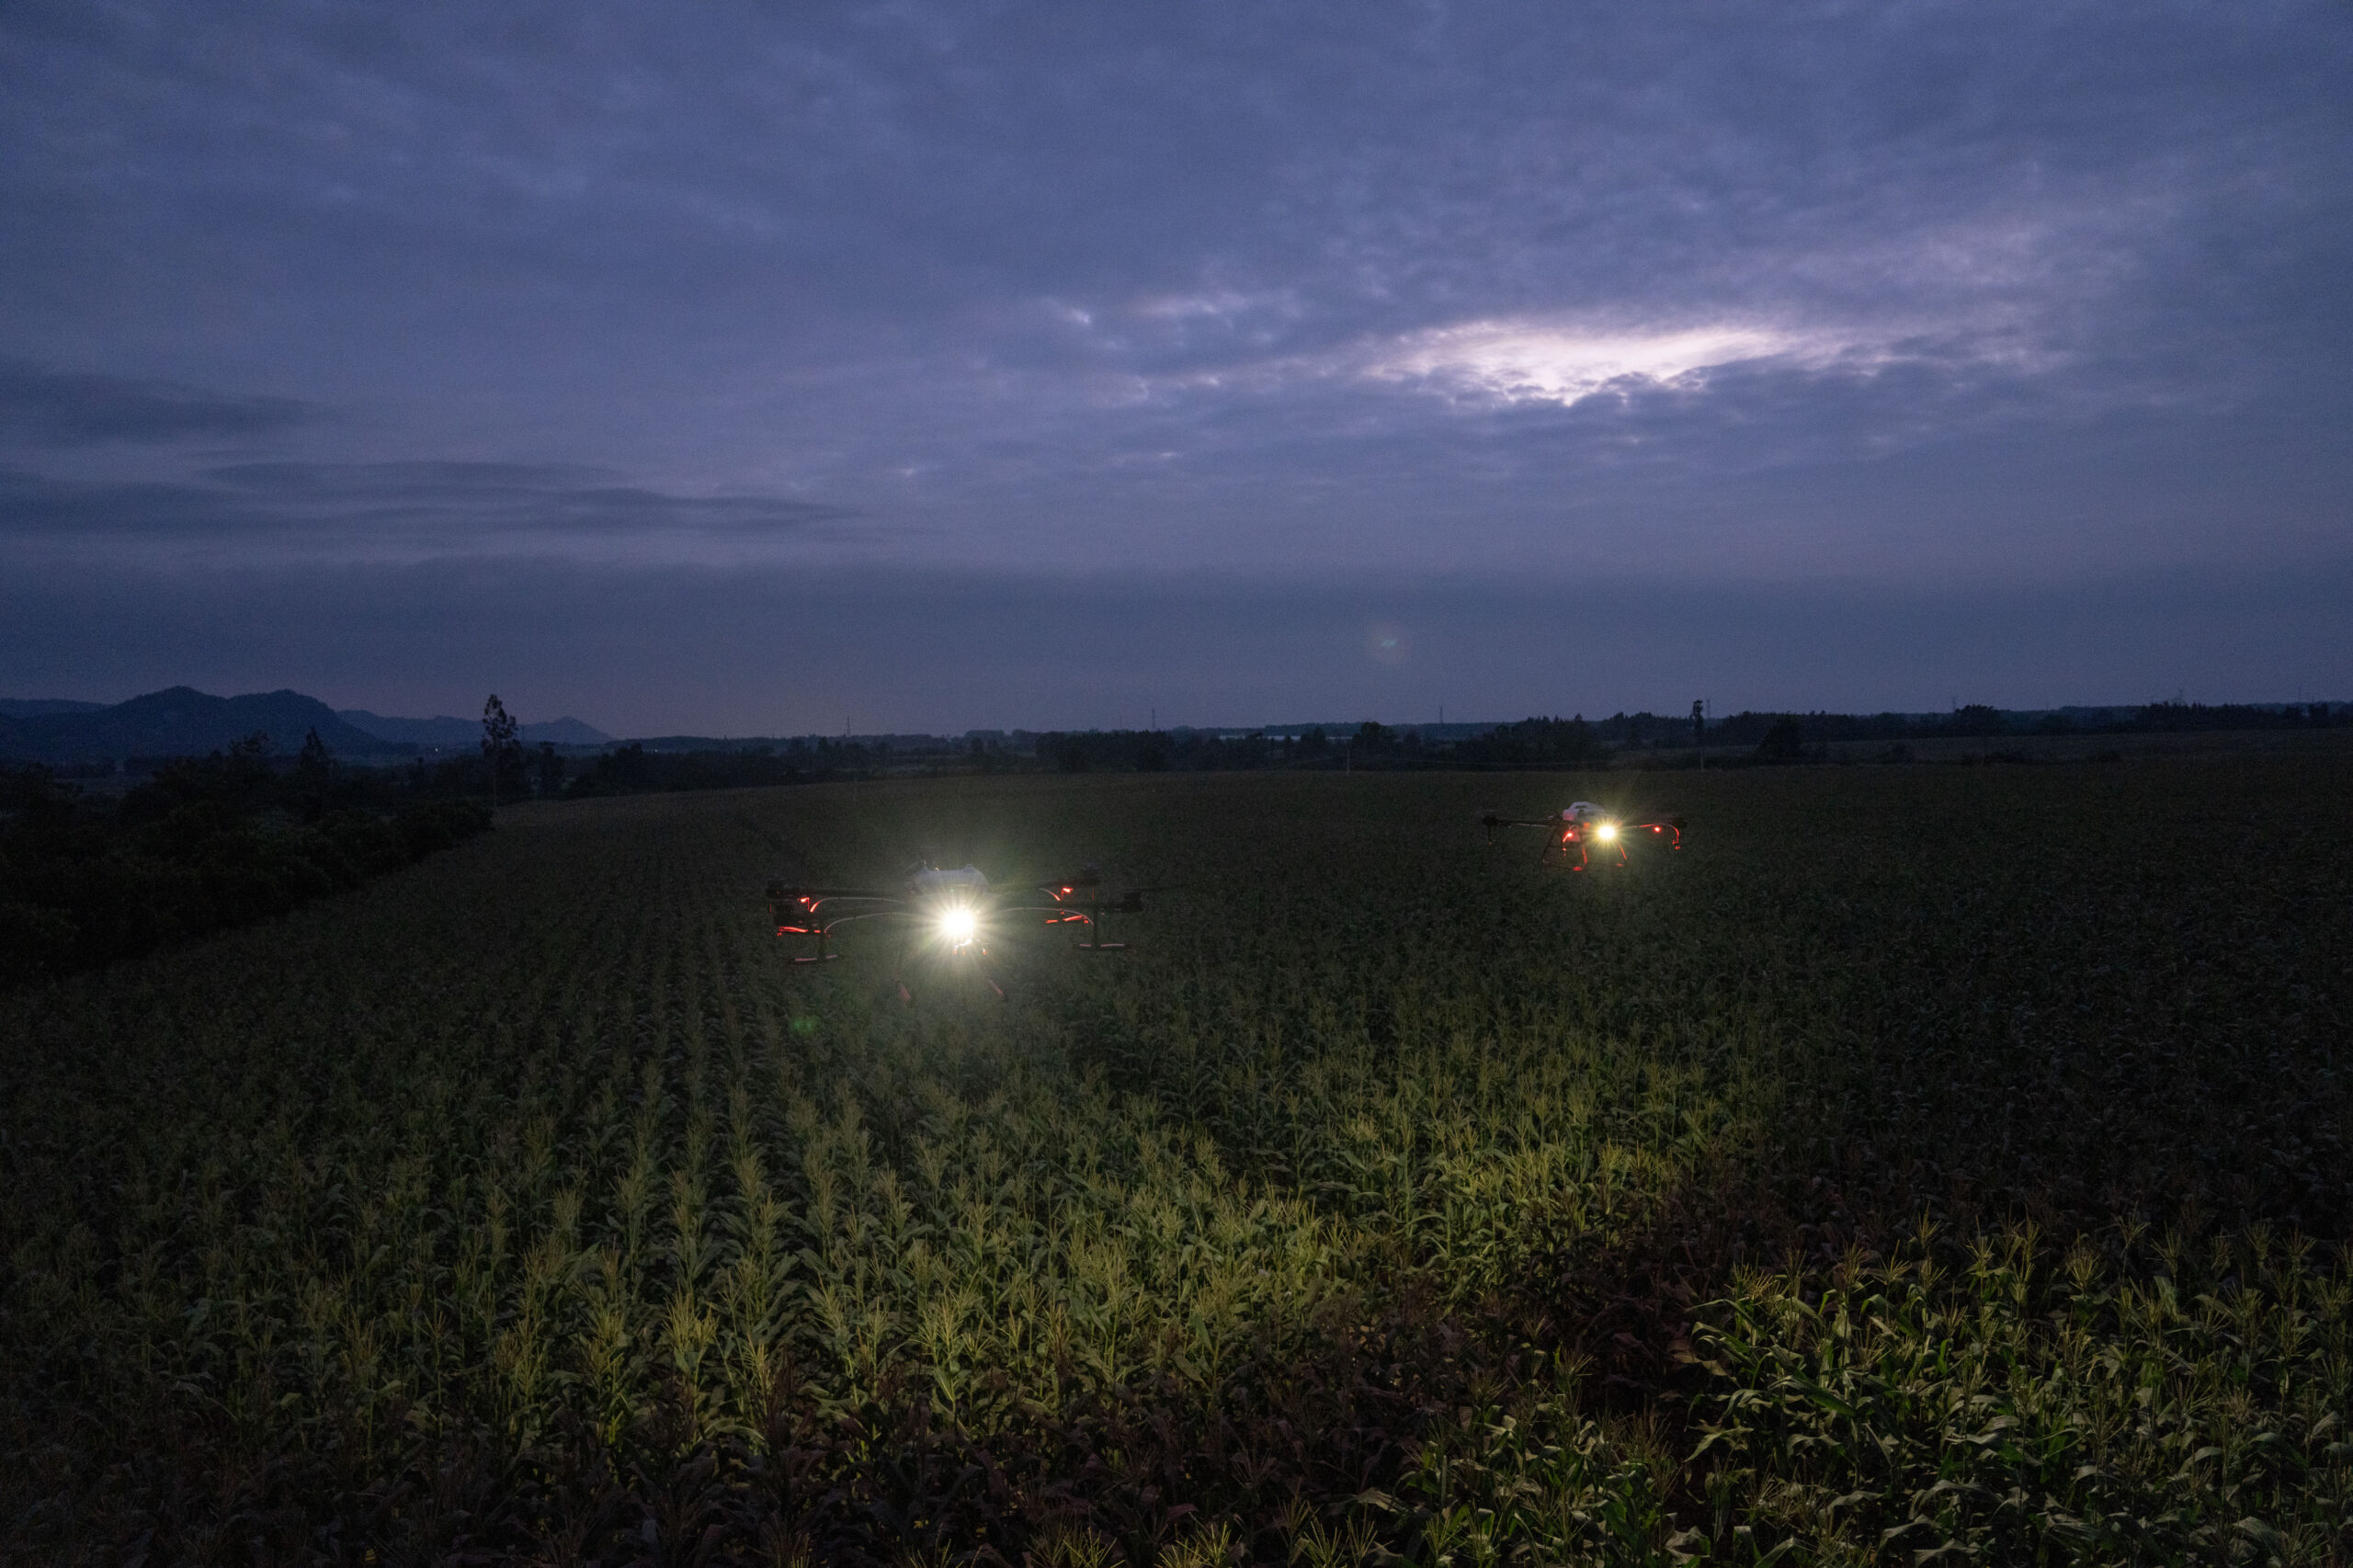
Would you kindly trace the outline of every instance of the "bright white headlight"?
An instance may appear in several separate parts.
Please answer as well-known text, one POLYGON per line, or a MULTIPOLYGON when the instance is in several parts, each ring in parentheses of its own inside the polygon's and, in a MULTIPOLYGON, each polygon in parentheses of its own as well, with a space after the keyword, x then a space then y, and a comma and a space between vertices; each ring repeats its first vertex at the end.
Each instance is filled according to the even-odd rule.
POLYGON ((1595 831, 1597 838, 1603 842, 1612 841, 1617 835, 1618 830, 1616 824, 1605 822, 1597 825, 1595 831))
POLYGON ((976 916, 973 910, 968 906, 957 905, 945 910, 940 918, 941 934, 952 942, 961 943, 972 940, 976 931, 976 916))

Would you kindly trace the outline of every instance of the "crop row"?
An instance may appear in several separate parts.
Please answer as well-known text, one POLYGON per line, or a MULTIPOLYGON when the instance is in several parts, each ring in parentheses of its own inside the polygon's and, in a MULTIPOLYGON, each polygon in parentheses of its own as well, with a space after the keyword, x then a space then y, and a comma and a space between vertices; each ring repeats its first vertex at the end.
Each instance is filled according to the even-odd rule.
POLYGON ((949 780, 522 809, 490 838, 264 928, 14 998, 0 1019, 17 1065, 0 1092, 0 1389, 11 1538, 46 1555, 755 1557, 1490 1562, 1801 1551, 1824 1558, 2342 1555, 2346 1397, 2346 1092, 2336 1068, 2348 937, 2326 914, 2348 885, 2339 778, 2297 769, 1673 779, 1692 849, 1579 881, 1480 842, 1470 822, 1492 779, 949 780), (1000 934, 992 978, 900 959, 885 935, 836 965, 790 969, 760 919, 767 875, 886 876, 916 853, 1044 875, 1082 856, 1165 884, 1129 953, 1081 957, 1042 930, 1000 934), (2190 855, 2148 851, 2184 785, 2227 789, 2242 812, 2190 855))

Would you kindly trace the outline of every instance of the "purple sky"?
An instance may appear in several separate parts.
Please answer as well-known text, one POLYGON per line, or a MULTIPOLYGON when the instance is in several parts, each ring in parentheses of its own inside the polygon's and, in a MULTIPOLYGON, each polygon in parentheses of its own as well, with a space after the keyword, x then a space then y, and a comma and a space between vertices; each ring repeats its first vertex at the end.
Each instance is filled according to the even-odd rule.
POLYGON ((1435 717, 1753 707, 2353 698, 2353 11, 2339 4, 1031 6, 188 6, 18 2, 0 24, 0 695, 116 699, 163 685, 296 688, 377 711, 472 711, 492 687, 529 718, 571 711, 616 732, 895 729, 1435 717))

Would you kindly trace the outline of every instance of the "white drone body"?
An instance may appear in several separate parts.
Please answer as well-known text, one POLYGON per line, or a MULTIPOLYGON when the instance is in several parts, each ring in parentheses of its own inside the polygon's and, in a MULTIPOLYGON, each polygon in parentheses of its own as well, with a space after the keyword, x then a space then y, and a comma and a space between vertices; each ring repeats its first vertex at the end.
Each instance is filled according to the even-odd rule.
POLYGON ((1615 843, 1619 834, 1619 825, 1599 804, 1586 801, 1574 801, 1560 813, 1563 822, 1574 827, 1588 830, 1594 839, 1605 844, 1615 843))
POLYGON ((980 907, 989 890, 987 877, 970 863, 962 869, 919 868, 910 876, 910 888, 917 903, 923 905, 935 918, 938 936, 951 952, 962 952, 979 940, 980 907))
POLYGON ((987 893, 989 886, 987 877, 972 864, 961 869, 919 868, 910 876, 910 890, 917 899, 926 901, 974 900, 987 893))
POLYGON ((1677 815, 1654 821, 1627 822, 1597 802, 1578 800, 1559 812, 1556 818, 1531 820, 1507 818, 1489 810, 1477 819, 1492 843, 1496 830, 1506 828, 1533 828, 1545 830, 1552 841, 1539 854, 1539 864, 1557 849, 1566 869, 1583 870, 1592 864, 1592 850, 1597 846, 1619 865, 1629 864, 1628 845, 1643 845, 1645 857, 1654 848, 1680 849, 1685 819, 1677 815))
POLYGON ((903 933, 902 957, 922 946, 985 961, 989 935, 1023 916, 1039 917, 1046 927, 1077 926, 1083 938, 1071 944, 1077 951, 1102 952, 1122 949, 1127 944, 1105 939, 1104 923, 1111 917, 1142 914, 1144 889, 1131 889, 1115 899, 1104 897, 1099 869, 1089 863, 1056 881, 995 886, 975 865, 947 869, 918 862, 894 889, 817 886, 778 879, 767 886, 771 915, 778 936, 813 938, 816 951, 793 957, 794 963, 819 963, 843 956, 829 947, 835 931, 860 922, 893 922, 903 933))

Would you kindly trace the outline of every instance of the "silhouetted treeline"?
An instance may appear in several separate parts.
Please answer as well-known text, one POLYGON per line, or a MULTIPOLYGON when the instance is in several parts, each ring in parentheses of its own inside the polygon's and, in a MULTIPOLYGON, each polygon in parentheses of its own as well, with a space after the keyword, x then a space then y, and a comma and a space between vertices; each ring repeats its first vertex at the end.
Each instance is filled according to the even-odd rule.
POLYGON ((453 779, 434 770, 348 770, 338 768, 314 735, 290 767, 273 759, 258 735, 204 758, 173 759, 118 800, 91 794, 39 767, 0 771, 0 985, 12 985, 85 968, 262 919, 411 862, 487 829, 491 813, 479 801, 432 792, 453 779))
MULTIPOLYGON (((1427 738, 1417 729, 1367 722, 1356 728, 1236 734, 1183 730, 1055 732, 1038 736, 1032 766, 1063 772, 1346 768, 1574 769, 1610 759, 1673 766, 1696 760, 1695 744, 1707 747, 1711 762, 1794 762, 1821 756, 1833 743, 2190 731, 2272 730, 2353 726, 2353 704, 2202 705, 2176 702, 2128 708, 2017 711, 1970 704, 1941 714, 1745 711, 1708 722, 1698 735, 1689 716, 1620 712, 1601 720, 1531 718, 1444 740, 1427 738)), ((996 766, 1018 767, 1025 759, 998 756, 996 766)))
MULTIPOLYGON (((874 770, 879 758, 866 744, 820 741, 794 744, 780 752, 769 744, 744 749, 703 749, 682 751, 652 751, 636 742, 570 765, 570 777, 562 783, 562 793, 571 797, 799 784, 866 777, 874 770)), ((548 759, 561 762, 550 748, 548 759)))
MULTIPOLYGON (((1278 768, 1392 765, 1409 754, 1397 733, 1370 722, 1352 733, 1336 737, 1317 726, 1294 734, 1255 733, 1236 735, 1185 731, 1051 732, 1038 737, 1035 755, 1040 765, 1063 772, 1114 771, 1222 771, 1278 768)), ((1420 760, 1419 739, 1412 736, 1410 756, 1420 760)))
POLYGON ((1597 729, 1580 717, 1566 721, 1530 718, 1515 723, 1500 725, 1482 735, 1455 744, 1445 755, 1461 766, 1482 768, 1570 768, 1588 764, 1600 756, 1604 749, 1597 729))
MULTIPOLYGON (((1944 714, 1923 715, 1885 712, 1870 715, 1745 711, 1708 723, 1705 743, 1711 746, 1763 748, 1766 755, 1795 756, 1794 749, 1833 743, 1944 738, 1983 739, 2041 735, 2292 730, 2353 727, 2353 704, 2220 705, 2167 702, 2127 708, 2006 711, 1984 704, 1964 705, 1944 714)), ((1646 715, 1620 715, 1597 726, 1605 742, 1641 744, 1638 736, 1627 736, 1622 730, 1665 722, 1646 715)), ((1689 744, 1688 719, 1680 721, 1682 744, 1689 744)))
MULTIPOLYGON (((937 736, 803 737, 731 743, 689 735, 632 743, 585 757, 545 744, 510 758, 513 778, 501 777, 501 798, 550 798, 804 784, 905 773, 1027 771, 1092 772, 1236 771, 1268 769, 1575 769, 1610 761, 1676 767, 1698 761, 1690 716, 1642 711, 1600 719, 1535 717, 1465 733, 1466 726, 1324 726, 1243 733, 1180 729, 1027 733, 976 732, 960 739, 937 736)), ((1940 714, 1745 711, 1708 722, 1702 738, 1712 766, 1809 760, 1833 743, 2190 729, 2265 729, 2353 723, 2353 705, 2215 706, 2167 703, 2134 708, 2016 712, 1974 704, 1940 714)), ((486 794, 490 777, 480 758, 463 757, 388 772, 412 795, 486 794)))
POLYGON ((1429 743, 1415 730, 1386 727, 1371 721, 1336 734, 1317 725, 1294 733, 1226 735, 1205 732, 1132 731, 1049 733, 1039 737, 1035 755, 1040 765, 1063 772, 1279 769, 1286 768, 1566 768, 1595 761, 1604 751, 1594 726, 1581 719, 1534 718, 1496 727, 1474 737, 1439 744, 1429 743))
POLYGON ((2279 730, 2353 726, 2353 704, 2208 705, 2177 701, 2153 704, 2141 709, 2131 728, 2146 732, 2203 732, 2238 730, 2279 730))

